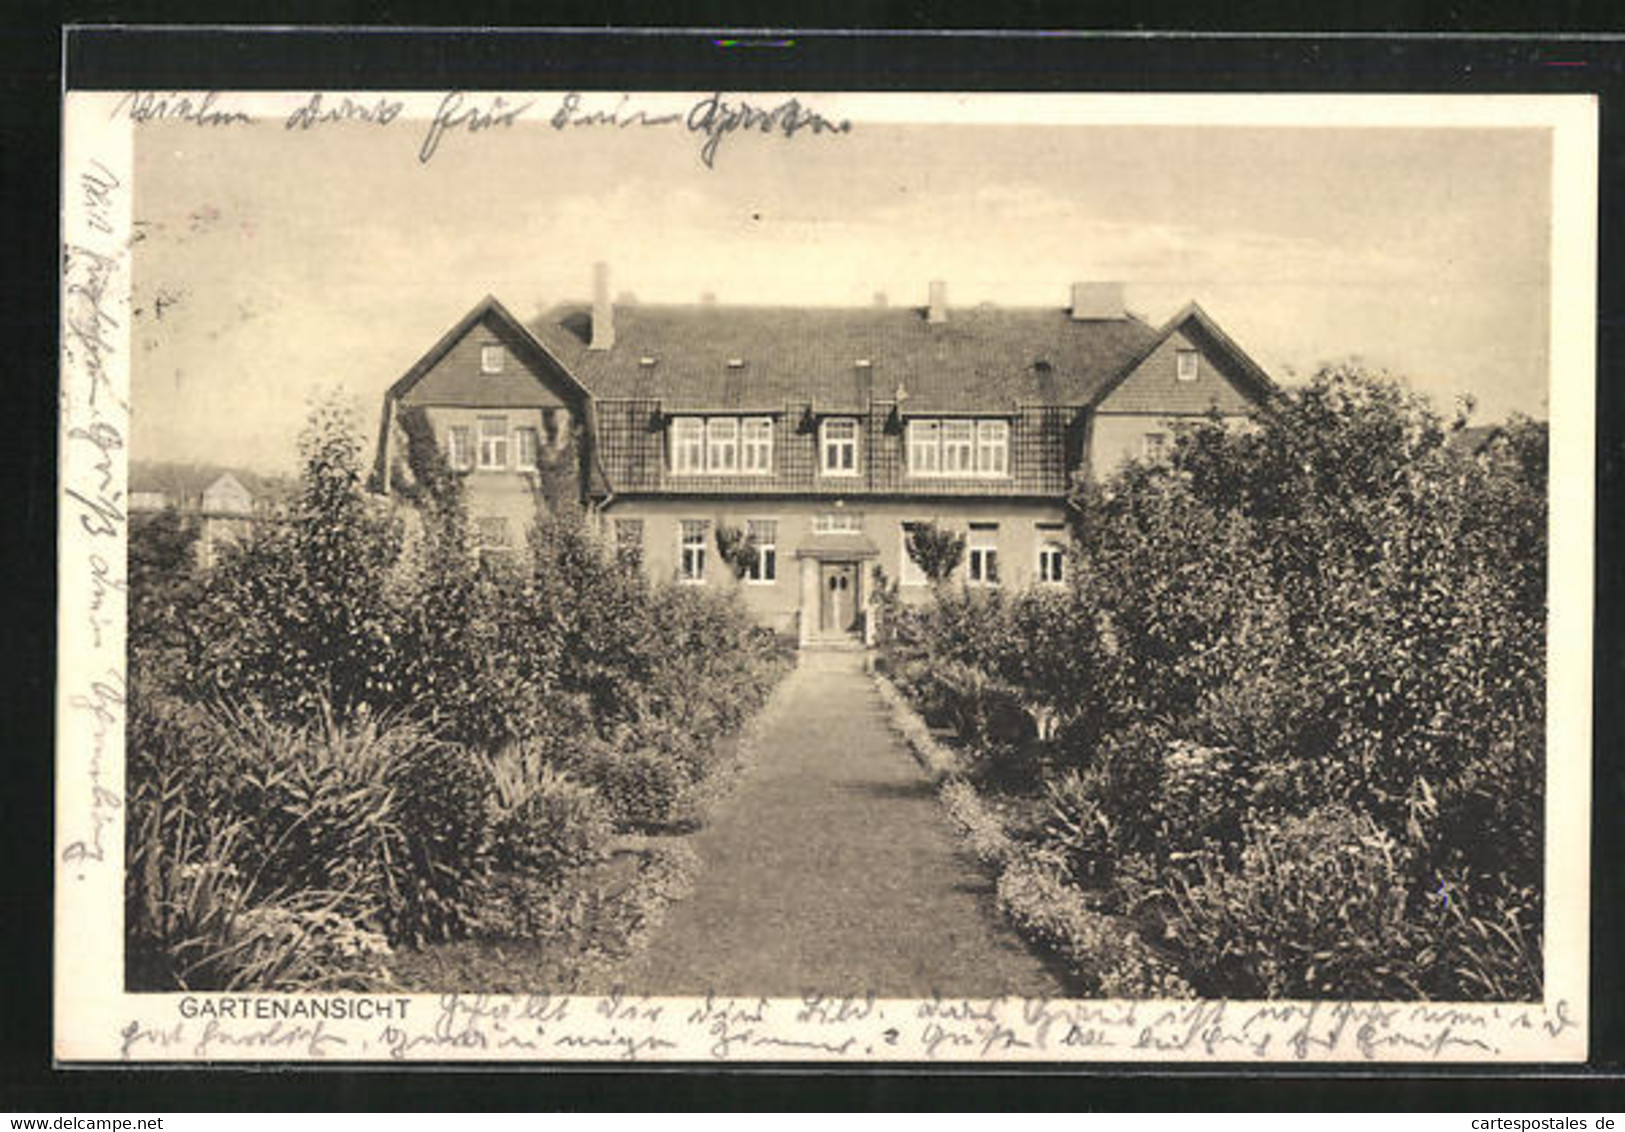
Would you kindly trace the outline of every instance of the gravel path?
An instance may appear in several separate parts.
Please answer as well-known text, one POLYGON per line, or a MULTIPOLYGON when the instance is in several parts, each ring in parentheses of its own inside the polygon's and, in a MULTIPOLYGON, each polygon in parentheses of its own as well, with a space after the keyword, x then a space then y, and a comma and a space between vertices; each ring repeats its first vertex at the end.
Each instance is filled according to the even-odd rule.
POLYGON ((672 908, 648 946, 617 979, 629 993, 797 996, 808 992, 895 997, 1063 996, 1066 987, 995 915, 990 880, 962 850, 922 772, 889 728, 886 709, 862 667, 861 653, 808 653, 767 705, 750 765, 734 791, 692 843, 704 863, 693 895, 672 908))

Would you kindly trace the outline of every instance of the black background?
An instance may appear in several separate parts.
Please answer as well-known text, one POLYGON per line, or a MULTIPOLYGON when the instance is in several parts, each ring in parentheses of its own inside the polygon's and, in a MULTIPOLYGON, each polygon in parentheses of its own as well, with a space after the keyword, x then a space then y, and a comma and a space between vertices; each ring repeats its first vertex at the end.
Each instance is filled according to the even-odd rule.
MULTIPOLYGON (((1621 206, 1625 201, 1625 40, 1586 33, 1583 4, 1528 5, 1483 19, 1481 27, 1543 29, 1526 35, 1473 36, 1458 5, 1368 4, 1343 18, 1364 21, 1362 34, 1137 34, 1152 26, 1195 28, 1191 13, 1144 6, 1086 14, 1117 34, 948 33, 948 19, 914 3, 821 13, 817 23, 849 29, 822 34, 784 16, 725 24, 667 7, 661 14, 691 31, 591 31, 613 18, 602 6, 550 13, 550 24, 579 31, 479 33, 428 30, 311 28, 268 35, 248 29, 62 28, 62 22, 159 19, 152 5, 83 5, 74 13, 11 11, 0 25, 0 204, 9 223, 3 249, 5 440, 0 443, 6 614, 0 625, 5 667, 0 804, 5 952, 0 960, 0 1111, 420 1110, 647 1109, 1438 1109, 1501 1113, 1536 1109, 1585 1114, 1625 1107, 1625 991, 1620 978, 1625 762, 1620 755, 1624 622, 1619 597, 1622 330, 1621 206), (478 89, 865 90, 1480 93, 1596 93, 1601 99, 1595 697, 1591 1063, 1584 1068, 1413 1069, 1243 1066, 1160 1069, 1063 1066, 983 1070, 962 1067, 594 1068, 415 1066, 408 1069, 53 1069, 50 1058, 50 952, 52 715, 54 691, 57 253, 62 67, 78 89, 478 89), (751 27, 795 46, 719 48, 716 38, 748 38, 751 27)), ((406 23, 432 17, 402 4, 279 5, 273 19, 406 23)), ((959 24, 1061 28, 1082 14, 1016 2, 959 24)), ((1228 18, 1289 33, 1304 13, 1241 4, 1228 18)), ((192 5, 185 18, 238 24, 266 15, 222 4, 192 5)), ((485 21, 537 20, 535 9, 489 4, 485 21)))

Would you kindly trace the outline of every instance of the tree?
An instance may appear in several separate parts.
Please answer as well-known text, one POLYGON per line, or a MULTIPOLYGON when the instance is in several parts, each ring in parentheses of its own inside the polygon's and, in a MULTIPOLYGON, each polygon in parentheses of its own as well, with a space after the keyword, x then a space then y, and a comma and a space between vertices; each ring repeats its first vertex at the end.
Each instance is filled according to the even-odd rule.
POLYGON ((935 586, 940 586, 950 578, 963 559, 966 543, 964 535, 939 526, 934 522, 925 522, 910 526, 906 539, 908 555, 935 586))
POLYGON ((227 552, 210 577, 197 618, 204 644, 203 667, 215 692, 256 697, 275 717, 304 719, 327 707, 341 717, 364 703, 375 708, 399 705, 404 694, 392 649, 398 626, 388 595, 401 544, 399 524, 364 494, 361 468, 362 443, 346 405, 335 395, 315 406, 299 442, 303 465, 300 490, 287 521, 258 524, 251 539, 227 552))

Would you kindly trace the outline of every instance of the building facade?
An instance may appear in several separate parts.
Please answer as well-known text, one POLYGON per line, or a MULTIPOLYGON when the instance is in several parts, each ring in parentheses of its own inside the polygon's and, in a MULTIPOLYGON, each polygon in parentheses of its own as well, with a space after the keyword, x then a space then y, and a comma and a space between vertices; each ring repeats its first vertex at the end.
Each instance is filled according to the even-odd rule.
POLYGON ((757 552, 739 588, 761 621, 805 643, 862 640, 874 631, 870 609, 877 585, 895 583, 904 601, 923 599, 929 588, 904 548, 911 523, 935 522, 967 537, 959 581, 974 588, 1062 584, 1067 572, 1067 495, 1080 478, 1103 475, 1130 458, 1155 458, 1170 445, 1177 422, 1214 413, 1240 419, 1272 388, 1266 374, 1194 303, 1157 328, 1124 309, 1121 286, 1075 283, 1068 305, 1049 309, 949 308, 944 285, 933 282, 927 306, 843 309, 613 303, 600 266, 593 304, 559 307, 527 325, 487 296, 386 393, 378 451, 379 483, 385 492, 409 489, 433 458, 466 477, 468 507, 482 546, 496 549, 521 543, 545 480, 579 493, 610 536, 654 578, 696 585, 736 584, 718 549, 719 527, 749 532, 757 552))

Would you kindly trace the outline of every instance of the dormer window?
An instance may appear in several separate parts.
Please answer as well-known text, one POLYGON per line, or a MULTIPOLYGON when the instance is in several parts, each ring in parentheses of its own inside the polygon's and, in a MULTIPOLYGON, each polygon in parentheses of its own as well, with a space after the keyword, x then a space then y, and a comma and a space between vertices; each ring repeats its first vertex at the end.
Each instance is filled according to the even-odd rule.
POLYGON ((735 417, 709 418, 707 425, 707 469, 715 474, 732 474, 738 470, 738 445, 739 423, 735 417))
POLYGON ((1010 466, 1010 424, 1002 419, 932 418, 913 418, 907 422, 907 453, 909 474, 917 477, 988 478, 1008 478, 1010 466))
POLYGON ((671 471, 677 475, 771 475, 774 469, 773 454, 773 423, 771 417, 676 417, 671 424, 671 471))
POLYGON ((857 458, 858 424, 854 418, 832 418, 824 421, 821 428, 822 473, 829 476, 856 476, 858 472, 857 458))
POLYGON ((1182 349, 1176 352, 1176 368, 1177 380, 1181 382, 1193 382, 1197 380, 1199 365, 1199 355, 1196 350, 1188 349, 1182 349))
POLYGON ((486 374, 494 374, 502 372, 504 368, 506 352, 502 344, 488 343, 481 346, 480 359, 481 373, 486 374))
POLYGON ((727 361, 727 367, 730 369, 742 369, 745 361, 741 358, 729 358, 727 361))
POLYGON ((655 367, 656 359, 651 356, 642 356, 639 360, 639 365, 646 369, 655 367))

